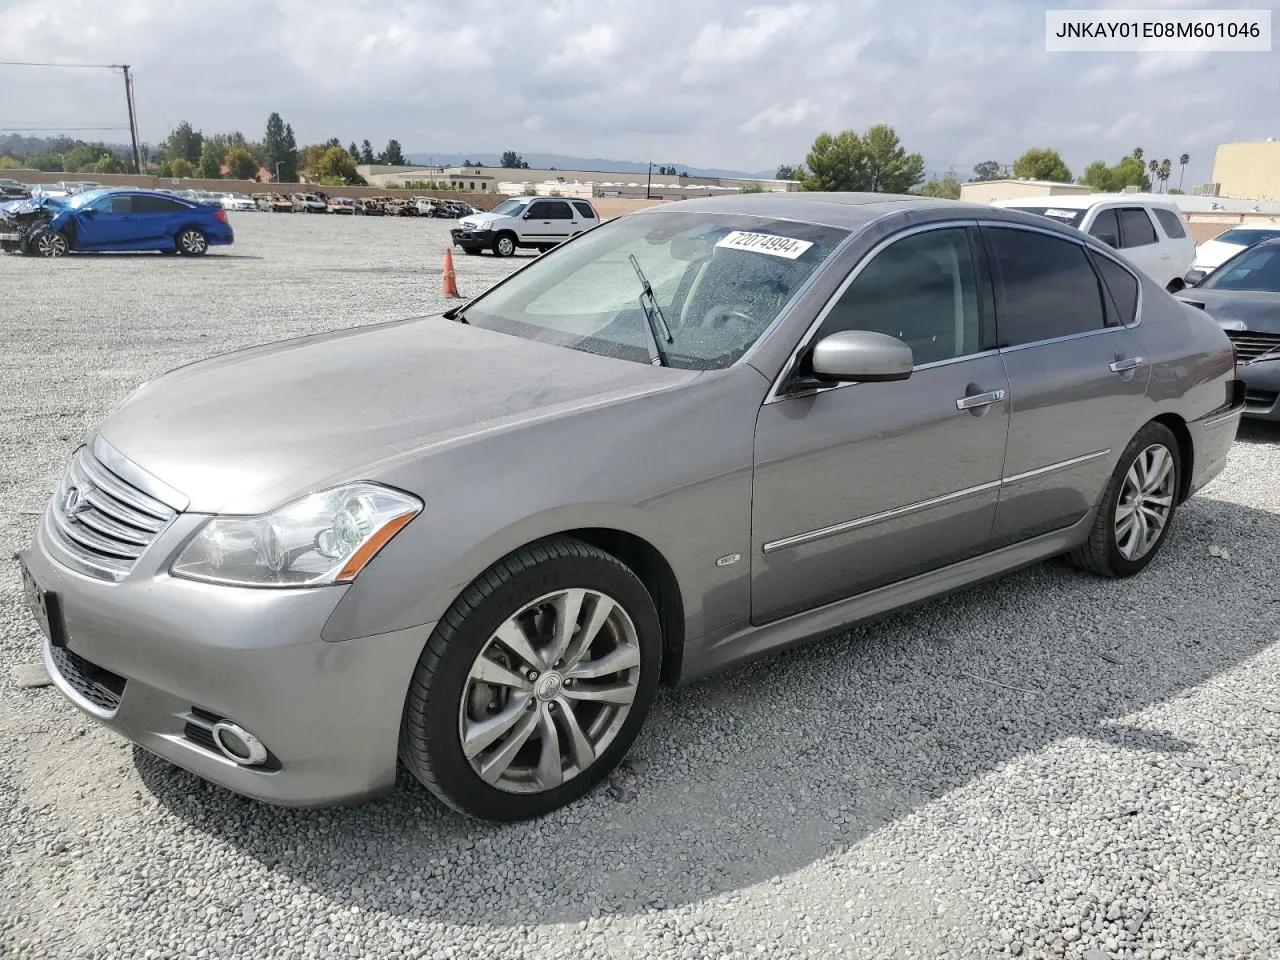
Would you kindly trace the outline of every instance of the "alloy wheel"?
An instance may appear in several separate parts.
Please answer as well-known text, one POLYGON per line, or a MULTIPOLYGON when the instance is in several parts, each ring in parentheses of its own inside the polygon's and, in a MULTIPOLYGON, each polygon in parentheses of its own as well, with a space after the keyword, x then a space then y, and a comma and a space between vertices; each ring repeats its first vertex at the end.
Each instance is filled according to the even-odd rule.
POLYGON ((458 731, 462 750, 473 771, 486 782, 504 792, 529 794, 552 790, 589 768, 620 732, 637 695, 641 672, 641 651, 635 625, 622 605, 601 591, 568 588, 537 598, 506 619, 486 642, 470 668, 460 701, 458 731))
POLYGON ((43 233, 36 240, 36 248, 39 255, 46 257, 56 257, 65 255, 69 250, 65 236, 60 233, 43 233))
POLYGON ((183 231, 179 243, 183 252, 190 255, 200 255, 205 252, 207 245, 206 239, 200 232, 193 230, 183 231))
POLYGON ((514 242, 508 237, 502 237, 497 242, 498 254, 505 257, 511 256, 514 252, 514 242))
POLYGON ((1157 443, 1146 447, 1134 460, 1125 476, 1115 509, 1114 530, 1117 549, 1126 560, 1137 561, 1147 555, 1156 544, 1165 528, 1173 509, 1176 478, 1174 457, 1164 445, 1157 443))

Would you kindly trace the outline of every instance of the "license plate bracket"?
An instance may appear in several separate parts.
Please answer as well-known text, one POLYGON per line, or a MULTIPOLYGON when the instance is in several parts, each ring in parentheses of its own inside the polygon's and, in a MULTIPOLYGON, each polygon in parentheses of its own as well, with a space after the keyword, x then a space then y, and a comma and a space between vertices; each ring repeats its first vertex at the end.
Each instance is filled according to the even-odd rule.
POLYGON ((66 634, 59 597, 56 593, 43 589, 38 583, 23 558, 19 556, 18 561, 24 593, 29 609, 52 646, 57 647, 66 647, 66 634))

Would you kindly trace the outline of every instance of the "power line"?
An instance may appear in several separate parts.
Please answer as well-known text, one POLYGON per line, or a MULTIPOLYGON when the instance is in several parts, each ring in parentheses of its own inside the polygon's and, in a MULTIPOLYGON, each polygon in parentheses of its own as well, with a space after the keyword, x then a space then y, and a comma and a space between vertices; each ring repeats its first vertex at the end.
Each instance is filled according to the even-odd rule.
POLYGON ((121 69, 121 64, 94 64, 72 63, 38 62, 14 61, 0 61, 0 66, 50 67, 59 68, 113 69, 121 69))
POLYGON ((116 125, 112 126, 100 125, 27 125, 0 121, 0 129, 9 132, 54 131, 60 130, 77 131, 110 130, 121 130, 128 129, 128 126, 116 125))

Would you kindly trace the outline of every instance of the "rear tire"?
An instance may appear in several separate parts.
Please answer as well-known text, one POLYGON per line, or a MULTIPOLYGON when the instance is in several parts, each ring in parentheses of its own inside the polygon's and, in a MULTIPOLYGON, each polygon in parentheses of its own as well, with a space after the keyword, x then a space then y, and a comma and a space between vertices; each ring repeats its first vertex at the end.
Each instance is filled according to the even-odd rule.
POLYGON ((433 795, 454 809, 477 819, 510 823, 539 817, 583 797, 611 772, 635 740, 657 692, 663 646, 655 604, 641 581, 618 558, 576 539, 555 536, 521 548, 494 565, 469 585, 442 617, 419 658, 406 703, 399 747, 402 762, 433 795), (572 624, 563 634, 557 629, 563 623, 572 624))
POLYGON ((1125 449, 1103 495, 1087 542, 1068 554, 1070 561, 1079 568, 1103 577, 1124 578, 1139 573, 1153 560, 1166 539, 1173 521, 1182 477, 1182 465, 1178 443, 1172 431, 1160 422, 1150 422, 1142 428, 1125 449))
POLYGON ((176 240, 176 247, 180 254, 187 256, 202 256, 208 251, 208 238, 198 229, 189 227, 180 231, 176 240))

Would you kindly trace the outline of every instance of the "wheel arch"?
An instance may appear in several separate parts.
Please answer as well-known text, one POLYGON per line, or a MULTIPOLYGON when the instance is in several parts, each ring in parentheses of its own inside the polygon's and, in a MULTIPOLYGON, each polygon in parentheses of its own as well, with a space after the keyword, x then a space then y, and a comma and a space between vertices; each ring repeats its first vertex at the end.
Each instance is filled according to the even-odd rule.
POLYGON ((1194 445, 1190 431, 1185 420, 1175 413, 1167 412, 1154 417, 1151 422, 1162 424, 1172 432, 1178 444, 1181 466, 1177 504, 1181 504, 1189 498, 1195 458, 1194 445))
POLYGON ((562 531, 560 535, 579 539, 618 558, 640 579, 655 602, 662 631, 663 659, 661 678, 665 684, 674 685, 678 680, 681 670, 685 637, 685 620, 683 596, 673 568, 662 553, 645 539, 633 533, 606 527, 589 527, 562 531))

